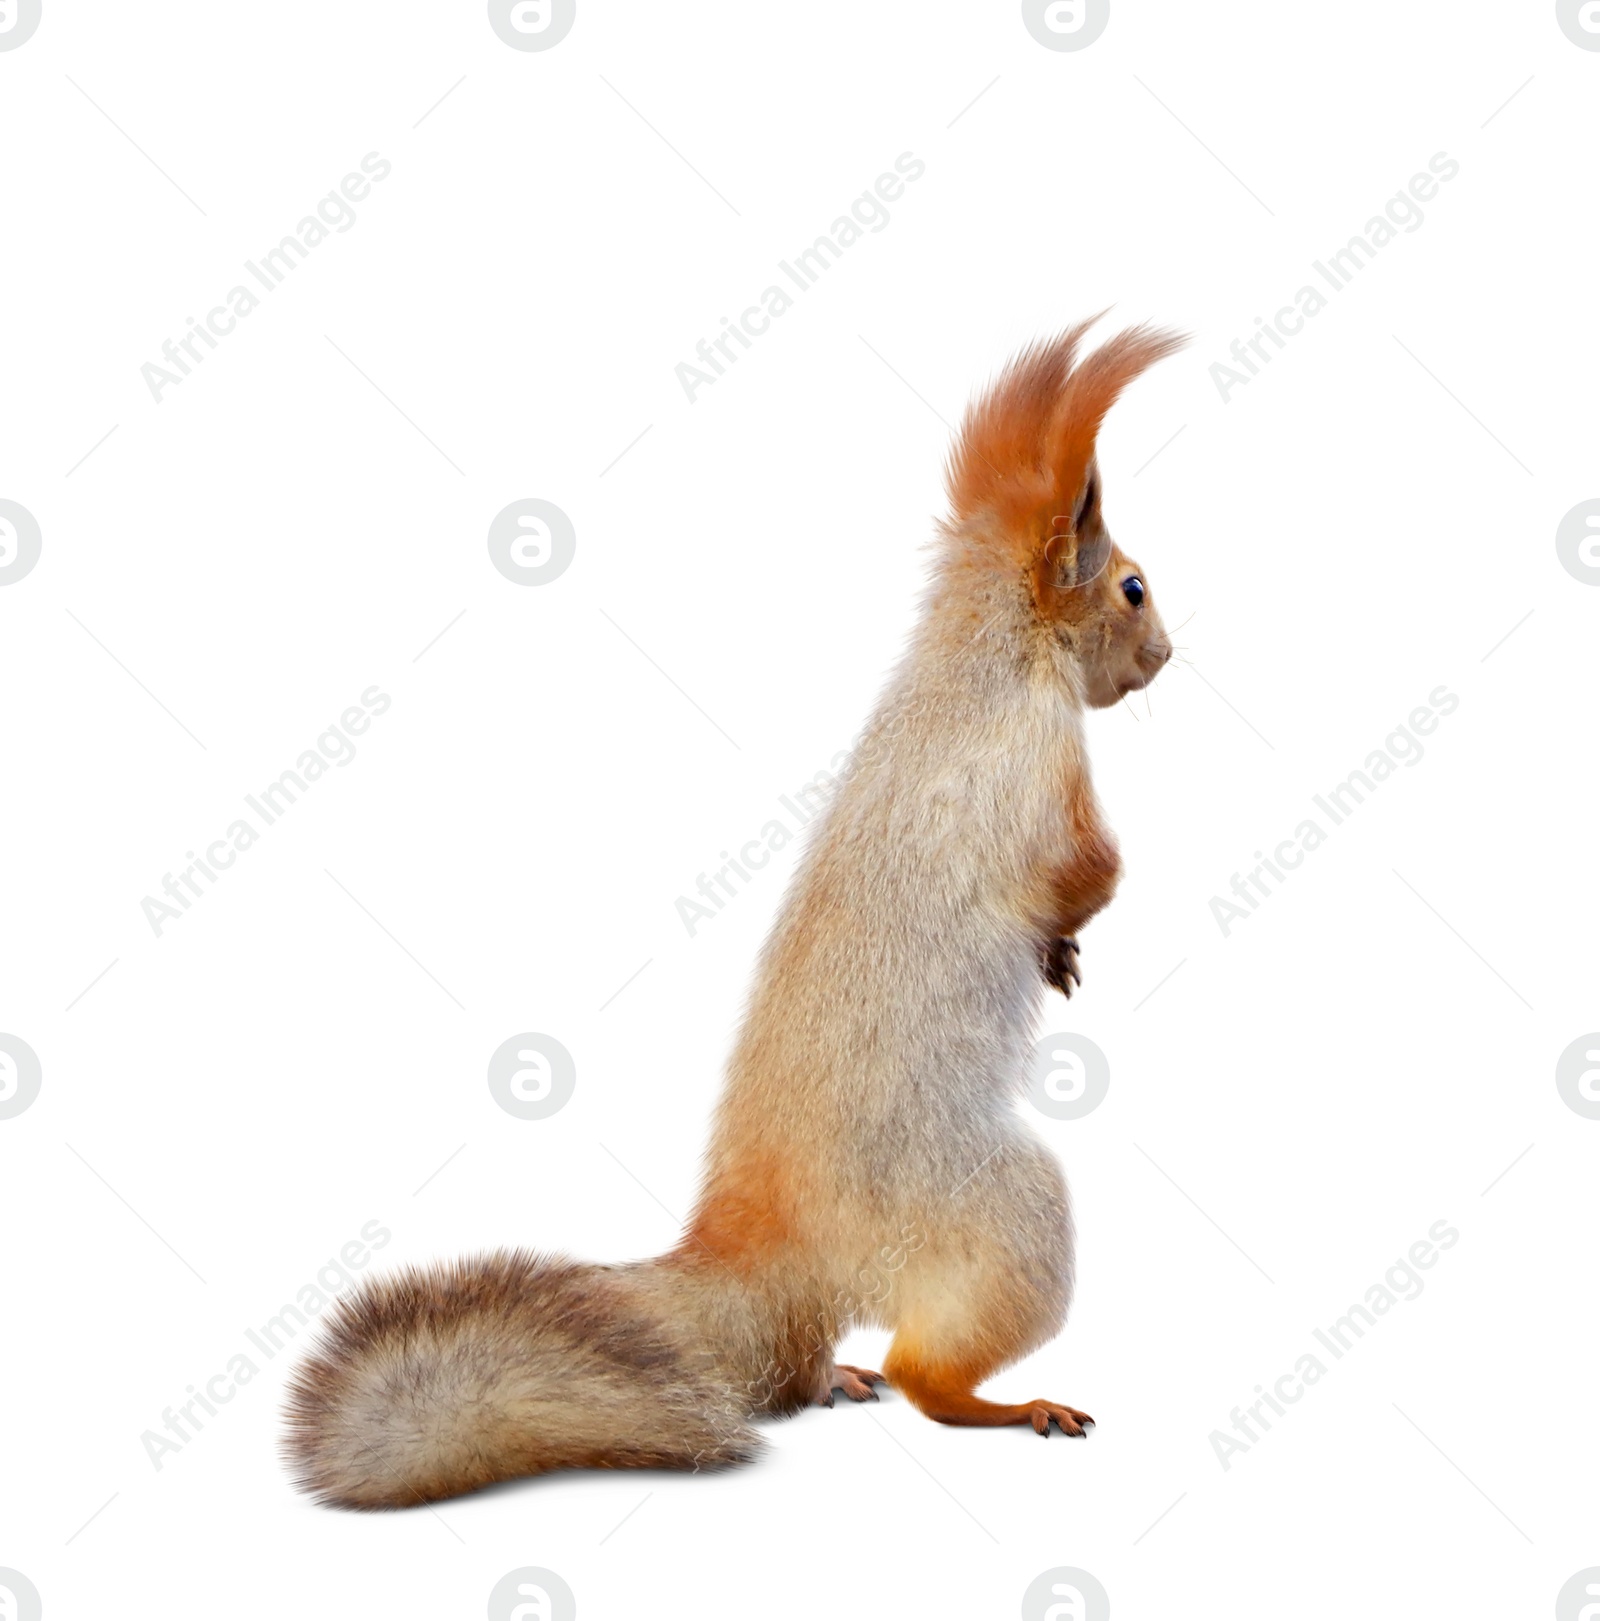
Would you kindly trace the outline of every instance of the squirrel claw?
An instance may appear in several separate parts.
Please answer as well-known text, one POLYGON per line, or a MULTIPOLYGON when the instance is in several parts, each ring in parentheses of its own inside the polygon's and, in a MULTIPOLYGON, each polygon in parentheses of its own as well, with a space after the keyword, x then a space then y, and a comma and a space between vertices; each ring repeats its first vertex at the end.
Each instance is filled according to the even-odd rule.
POLYGON ((1080 948, 1074 936, 1060 936, 1047 948, 1044 969, 1044 976, 1049 984, 1070 1000, 1074 983, 1081 986, 1082 978, 1077 959, 1080 948))
POLYGON ((1033 1429, 1042 1437, 1048 1438, 1053 1420, 1066 1435, 1082 1438, 1085 1434, 1085 1426, 1094 1428, 1095 1422, 1091 1415, 1066 1405, 1042 1400, 1031 1403, 1032 1411, 1030 1417, 1033 1429))
POLYGON ((832 1393, 834 1389, 841 1390, 852 1401, 860 1402, 879 1399, 873 1385, 878 1384, 888 1384, 883 1375, 875 1371, 842 1364, 835 1364, 831 1378, 828 1405, 832 1406, 832 1393))

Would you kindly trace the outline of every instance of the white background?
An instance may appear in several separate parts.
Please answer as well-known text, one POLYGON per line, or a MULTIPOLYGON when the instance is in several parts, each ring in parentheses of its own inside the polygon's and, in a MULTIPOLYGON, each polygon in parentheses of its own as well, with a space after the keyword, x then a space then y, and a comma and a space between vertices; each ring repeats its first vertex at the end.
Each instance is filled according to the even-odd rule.
POLYGON ((1556 1057, 1596 1026, 1593 645, 1600 595, 1559 566, 1555 527, 1594 487, 1596 55, 1568 42, 1550 6, 1116 3, 1105 35, 1081 53, 1036 44, 1013 5, 667 6, 582 0, 572 34, 547 53, 503 45, 479 6, 46 4, 37 35, 1 59, 0 490, 41 524, 39 565, 0 595, 0 1025, 39 1053, 43 1091, 0 1129, 0 1562, 34 1581, 49 1616, 477 1615, 513 1566, 556 1569, 585 1615, 1012 1615, 1040 1571, 1081 1566, 1128 1616, 1546 1615, 1573 1572, 1600 1563, 1594 1216, 1600 1129, 1557 1096, 1556 1057), (1148 696, 1090 721, 1096 776, 1128 868, 1117 902, 1085 935, 1082 998, 1050 1001, 1040 1030, 1081 1030, 1110 1056, 1110 1097, 1082 1121, 1036 1120, 1067 1166, 1080 1228, 1080 1292, 1066 1333, 992 1388, 1071 1401, 1101 1420, 1088 1442, 938 1428, 895 1395, 774 1425, 765 1461, 726 1476, 557 1476, 398 1516, 340 1515, 293 1494, 275 1456, 280 1387, 309 1330, 156 1470, 140 1441, 372 1220, 394 1234, 374 1266, 515 1241, 616 1260, 673 1242, 752 967, 796 847, 690 938, 674 905, 853 739, 912 623, 949 432, 971 392, 1019 345, 1109 305, 1195 335, 1116 407, 1101 444, 1110 519, 1186 649, 1148 696), (157 939, 139 906, 374 683, 393 699, 358 747, 157 939), (727 375, 689 404, 673 373, 907 151, 927 172, 727 375), (1441 151, 1461 172, 1304 332, 1225 405, 1208 372, 1441 151), (1225 939, 1208 906, 1442 684, 1460 706, 1294 876, 1225 939), (139 373, 374 150, 393 174, 159 405, 139 373), (1224 1471, 1209 1440, 1442 1218, 1460 1242, 1274 1429, 1224 1471), (487 1055, 519 1030, 555 1035, 577 1060, 577 1094, 550 1120, 514 1120, 487 1090, 487 1055), (560 580, 522 589, 489 565, 489 519, 530 495, 571 515, 578 553, 560 580))

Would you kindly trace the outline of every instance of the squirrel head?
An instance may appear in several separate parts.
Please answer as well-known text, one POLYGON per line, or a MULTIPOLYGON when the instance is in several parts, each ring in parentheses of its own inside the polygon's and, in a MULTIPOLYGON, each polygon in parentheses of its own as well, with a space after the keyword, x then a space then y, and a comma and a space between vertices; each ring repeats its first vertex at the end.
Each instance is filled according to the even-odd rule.
POLYGON ((1130 380, 1149 365, 1182 346, 1181 336, 1144 327, 1126 330, 1073 366, 1078 344, 1097 316, 1051 341, 1032 346, 1011 362, 991 388, 967 412, 947 473, 955 519, 949 530, 963 564, 1020 581, 1041 646, 1057 664, 1065 663, 1084 702, 1102 708, 1149 684, 1171 656, 1171 646, 1143 572, 1113 541, 1105 521, 1095 441, 1107 410, 1130 380))
POLYGON ((1051 530, 1040 550, 1029 582, 1036 612, 1077 668, 1081 693, 1090 707, 1107 707, 1149 684, 1170 659, 1172 648, 1144 573, 1114 542, 1104 522, 1098 465, 1091 461, 1075 512, 1053 516, 1051 530))

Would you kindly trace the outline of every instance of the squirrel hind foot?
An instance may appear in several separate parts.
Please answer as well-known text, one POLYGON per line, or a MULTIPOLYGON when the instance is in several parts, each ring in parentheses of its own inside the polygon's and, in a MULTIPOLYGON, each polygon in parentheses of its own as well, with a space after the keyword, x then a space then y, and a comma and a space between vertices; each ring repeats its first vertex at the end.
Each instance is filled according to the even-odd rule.
POLYGON ((835 1391, 841 1392, 854 1403, 879 1400, 874 1385, 888 1383, 882 1373, 850 1365, 834 1363, 819 1381, 819 1387, 813 1398, 813 1405, 830 1408, 834 1406, 833 1396, 835 1391))
POLYGON ((888 1384, 883 1375, 878 1372, 849 1365, 835 1363, 833 1371, 831 1388, 839 1389, 851 1400, 856 1402, 875 1401, 879 1399, 874 1388, 875 1384, 888 1384))
POLYGON ((1041 1400, 1027 1405, 1031 1406, 1030 1421, 1035 1432, 1041 1436, 1048 1438, 1053 1421, 1066 1435, 1082 1438, 1086 1436, 1087 1430, 1095 1427, 1095 1421, 1091 1415, 1066 1405, 1041 1400))
POLYGON ((1047 1437, 1053 1424, 1068 1436, 1081 1437, 1096 1423, 1091 1415, 1064 1403, 1041 1399, 1018 1403, 999 1403, 977 1395, 974 1388, 989 1370, 984 1366, 927 1365, 910 1356, 897 1357, 891 1352, 894 1383, 925 1416, 946 1425, 965 1427, 998 1427, 1029 1424, 1038 1435, 1047 1437))

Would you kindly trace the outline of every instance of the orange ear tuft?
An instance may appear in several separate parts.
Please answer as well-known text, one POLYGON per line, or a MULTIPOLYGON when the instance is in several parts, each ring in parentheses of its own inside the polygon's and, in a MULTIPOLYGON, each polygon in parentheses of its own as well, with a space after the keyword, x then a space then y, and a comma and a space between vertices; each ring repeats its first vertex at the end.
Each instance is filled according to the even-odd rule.
POLYGON ((1068 377, 1077 346, 1098 315, 1049 340, 1035 342, 1011 360, 987 391, 969 405, 947 465, 946 480, 954 516, 959 520, 987 511, 1003 520, 1012 517, 1020 498, 1030 507, 1042 490, 1046 433, 1068 377))
POLYGON ((1179 335, 1142 326, 1124 331, 1071 368, 1079 343, 1098 315, 1051 341, 1031 346, 1010 363, 987 392, 968 409, 950 459, 946 480, 956 521, 985 515, 993 521, 1013 563, 1029 564, 1051 533, 1055 515, 1076 512, 1104 416, 1125 386, 1146 367, 1183 346, 1179 335))
POLYGON ((1067 380, 1046 435, 1046 457, 1057 511, 1073 511, 1085 484, 1103 419, 1126 385, 1151 365, 1181 348, 1186 340, 1179 334, 1142 326, 1126 330, 1086 357, 1067 380))

